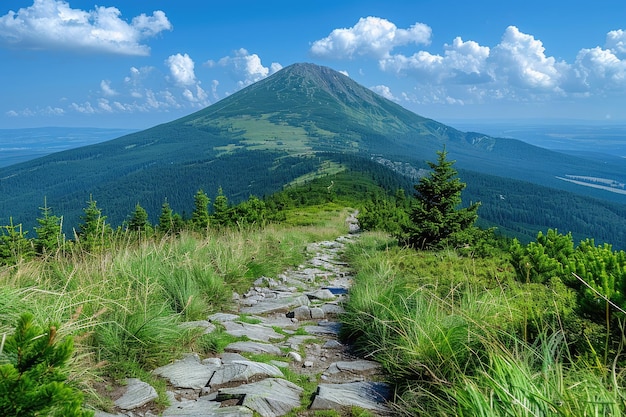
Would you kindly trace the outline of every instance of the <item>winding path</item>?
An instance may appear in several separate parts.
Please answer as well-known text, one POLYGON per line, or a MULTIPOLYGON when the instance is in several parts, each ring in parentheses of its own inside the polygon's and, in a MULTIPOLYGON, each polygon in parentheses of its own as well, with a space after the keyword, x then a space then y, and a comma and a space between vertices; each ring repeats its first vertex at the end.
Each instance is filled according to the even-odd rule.
MULTIPOLYGON (((391 389, 380 381, 380 368, 377 363, 351 357, 348 346, 340 344, 337 337, 341 324, 335 320, 343 311, 342 304, 351 283, 349 267, 339 259, 346 243, 357 237, 358 226, 355 217, 347 219, 352 233, 332 241, 317 242, 306 247, 309 258, 306 264, 285 272, 276 278, 260 277, 247 292, 236 297, 238 309, 236 313, 216 313, 204 321, 185 323, 184 326, 205 328, 205 332, 213 332, 219 325, 228 333, 243 340, 227 345, 224 353, 216 357, 201 358, 194 354, 153 371, 157 375, 167 380, 170 405, 161 415, 167 417, 253 416, 254 412, 264 417, 281 416, 290 413, 301 416, 312 415, 317 410, 339 410, 356 406, 367 410, 373 415, 379 416, 391 414, 386 404, 391 389), (304 389, 292 380, 316 384, 317 388, 311 397, 304 395, 304 389)), ((95 417, 152 417, 151 405, 156 396, 154 388, 139 380, 129 379, 125 392, 113 400, 118 414, 97 412, 95 417)))

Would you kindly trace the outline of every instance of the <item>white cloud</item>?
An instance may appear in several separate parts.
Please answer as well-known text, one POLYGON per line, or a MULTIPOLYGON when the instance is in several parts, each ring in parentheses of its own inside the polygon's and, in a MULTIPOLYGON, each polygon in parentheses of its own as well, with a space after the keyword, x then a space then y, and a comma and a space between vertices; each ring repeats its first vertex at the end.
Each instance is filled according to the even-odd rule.
POLYGON ((268 67, 263 66, 260 57, 256 54, 250 54, 246 49, 242 48, 234 52, 234 56, 229 56, 221 58, 216 64, 213 60, 207 62, 208 67, 219 66, 224 67, 228 69, 233 77, 237 80, 238 87, 242 88, 260 80, 282 69, 282 65, 278 63, 273 63, 268 67))
POLYGON ((591 49, 583 49, 578 53, 575 64, 575 73, 579 82, 582 84, 585 89, 608 90, 626 90, 626 60, 621 60, 610 50, 595 47, 591 49))
POLYGON ((391 91, 389 87, 385 85, 378 85, 370 87, 371 90, 385 98, 389 100, 395 101, 399 101, 399 99, 394 96, 391 91))
POLYGON ((82 103, 83 104, 73 102, 70 106, 73 110, 79 113, 86 114, 93 114, 97 113, 97 110, 92 106, 90 102, 86 101, 88 102, 82 103))
POLYGON ((203 107, 209 104, 208 96, 200 85, 201 83, 196 78, 194 70, 195 64, 188 54, 183 55, 179 53, 169 57, 166 62, 168 64, 170 72, 174 82, 177 86, 182 88, 182 97, 187 101, 191 103, 195 103, 203 107))
POLYGON ((480 45, 473 41, 464 41, 458 36, 451 45, 444 45, 444 55, 432 54, 425 51, 420 51, 408 57, 401 54, 394 55, 379 61, 380 68, 385 71, 401 74, 408 74, 416 76, 426 82, 436 83, 471 84, 487 82, 491 79, 487 72, 487 67, 486 63, 490 53, 490 48, 480 45))
POLYGON ((606 48, 612 51, 617 54, 621 54, 626 53, 626 31, 621 29, 613 30, 608 33, 606 39, 606 48))
POLYGON ((514 26, 509 26, 506 30, 500 43, 493 49, 490 59, 498 78, 503 77, 509 84, 519 87, 536 89, 554 89, 558 87, 561 76, 561 70, 566 70, 566 64, 556 62, 555 58, 546 56, 543 43, 532 36, 521 32, 514 26))
POLYGON ((313 42, 310 51, 312 55, 323 58, 344 59, 351 59, 358 56, 372 57, 378 59, 387 58, 395 47, 410 44, 430 44, 431 28, 423 23, 416 23, 408 29, 398 29, 395 24, 385 19, 371 16, 359 20, 353 27, 349 28, 334 29, 327 37, 313 42))
POLYGON ((184 86, 192 85, 196 83, 196 77, 194 71, 195 64, 188 54, 181 55, 179 52, 178 54, 169 56, 166 62, 168 64, 170 72, 173 78, 175 83, 184 86))
POLYGON ((110 96, 108 97, 114 96, 118 94, 111 86, 111 84, 110 80, 102 80, 100 84, 100 86, 102 93, 106 96, 110 96))
POLYGON ((121 12, 116 7, 97 7, 93 10, 87 11, 71 8, 68 2, 61 0, 35 0, 32 6, 20 9, 16 12, 10 11, 5 15, 0 17, 0 42, 13 47, 40 50, 83 50, 125 55, 149 56, 150 48, 141 41, 163 31, 172 29, 172 25, 162 11, 156 11, 150 16, 143 14, 133 18, 130 24, 121 18, 121 12))

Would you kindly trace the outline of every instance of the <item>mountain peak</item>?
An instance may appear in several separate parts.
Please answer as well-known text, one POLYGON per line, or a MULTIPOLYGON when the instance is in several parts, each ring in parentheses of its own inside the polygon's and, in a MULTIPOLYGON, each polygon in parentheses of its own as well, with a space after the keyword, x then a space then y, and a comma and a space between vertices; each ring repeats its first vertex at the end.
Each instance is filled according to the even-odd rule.
POLYGON ((310 63, 297 63, 288 66, 266 78, 239 91, 207 108, 182 119, 191 125, 214 125, 217 119, 250 117, 255 118, 264 118, 275 124, 288 124, 292 126, 313 126, 318 129, 339 133, 343 130, 351 130, 353 135, 355 125, 360 130, 365 129, 374 134, 405 134, 414 130, 422 130, 421 125, 426 122, 437 123, 415 114, 359 84, 347 76, 331 68, 310 63))

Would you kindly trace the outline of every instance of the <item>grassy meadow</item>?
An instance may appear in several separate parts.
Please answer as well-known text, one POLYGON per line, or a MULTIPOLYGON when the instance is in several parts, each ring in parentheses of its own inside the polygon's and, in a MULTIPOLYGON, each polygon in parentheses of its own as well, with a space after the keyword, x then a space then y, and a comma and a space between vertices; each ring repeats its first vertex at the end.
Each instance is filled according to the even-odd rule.
POLYGON ((329 205, 322 207, 311 207, 302 212, 288 214, 284 224, 255 228, 211 230, 206 233, 185 232, 179 235, 155 239, 129 234, 124 238, 114 240, 111 246, 98 253, 60 253, 44 258, 37 258, 0 268, 0 336, 10 334, 22 313, 31 312, 39 324, 59 323, 58 335, 73 337, 75 349, 68 370, 70 384, 86 393, 87 404, 108 411, 112 406, 106 398, 107 391, 128 377, 136 377, 149 382, 159 390, 161 404, 166 405, 165 383, 152 376, 149 371, 191 351, 204 355, 222 350, 234 338, 218 331, 208 335, 179 325, 184 322, 205 319, 212 313, 231 310, 233 292, 245 292, 259 276, 276 277, 279 273, 304 261, 306 245, 311 242, 332 239, 348 231, 345 221, 349 211, 339 206, 329 205))
POLYGON ((603 353, 592 348, 591 334, 585 342, 578 339, 572 328, 578 322, 572 310, 572 294, 562 287, 518 283, 506 253, 484 258, 461 257, 453 250, 417 252, 399 247, 387 235, 367 233, 347 252, 348 260, 355 269, 356 277, 344 318, 343 339, 352 343, 359 354, 381 362, 390 380, 396 387, 395 408, 399 415, 466 416, 619 416, 625 413, 623 358, 621 348, 605 361, 603 353), (581 341, 587 348, 576 355, 572 353, 581 341))
MULTIPOLYGON (((469 256, 456 250, 420 251, 399 247, 396 240, 381 232, 364 232, 356 243, 349 245, 344 256, 354 270, 354 282, 343 320, 342 340, 351 343, 357 355, 382 363, 387 380, 395 387, 394 412, 409 416, 620 416, 626 413, 622 348, 623 337, 618 347, 604 352, 604 328, 581 319, 575 311, 576 298, 572 291, 557 281, 545 284, 519 282, 508 251, 494 248, 488 257, 469 256)), ((160 394, 157 404, 166 407, 165 382, 154 377, 149 371, 191 351, 204 355, 219 352, 235 338, 219 331, 206 335, 179 325, 184 322, 204 319, 213 312, 230 311, 233 292, 243 292, 260 276, 272 277, 305 261, 305 247, 310 242, 332 239, 348 232, 345 220, 350 211, 337 203, 290 210, 284 222, 259 228, 226 228, 154 238, 129 233, 98 253, 70 252, 25 261, 0 269, 0 335, 9 334, 22 312, 31 312, 39 323, 59 322, 58 334, 74 338, 75 349, 68 368, 68 383, 84 393, 87 406, 112 411, 107 394, 127 377, 136 377, 151 383, 160 394)))

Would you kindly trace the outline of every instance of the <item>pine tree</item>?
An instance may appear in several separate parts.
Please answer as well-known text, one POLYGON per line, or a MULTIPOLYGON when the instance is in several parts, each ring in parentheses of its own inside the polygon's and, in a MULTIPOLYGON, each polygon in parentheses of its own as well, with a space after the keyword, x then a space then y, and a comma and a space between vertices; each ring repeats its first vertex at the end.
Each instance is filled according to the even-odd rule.
POLYGON ((466 185, 457 176, 457 171, 452 167, 455 162, 446 160, 447 154, 445 150, 437 152, 439 157, 437 163, 428 162, 432 170, 431 174, 420 179, 419 183, 414 186, 416 193, 410 211, 408 224, 403 225, 400 237, 403 243, 415 248, 436 248, 446 246, 456 246, 468 243, 472 239, 473 225, 477 218, 477 210, 480 204, 476 202, 465 208, 457 208, 461 203, 461 193, 466 185))
POLYGON ((166 198, 161 208, 161 213, 158 220, 157 227, 158 231, 165 234, 174 232, 174 214, 166 198))
POLYGON ((26 237, 27 232, 23 231, 22 224, 15 225, 11 216, 9 225, 3 226, 0 229, 4 229, 0 237, 0 265, 14 265, 18 263, 22 260, 30 258, 33 253, 33 249, 31 243, 26 237))
POLYGON ((31 314, 25 313, 20 317, 14 334, 7 337, 0 345, 0 408, 3 417, 32 417, 39 416, 62 417, 84 417, 93 416, 93 412, 82 410, 83 394, 65 383, 67 377, 64 370, 73 350, 72 338, 67 337, 59 340, 57 332, 58 325, 52 324, 45 330, 35 324, 31 314))
POLYGON ((222 226, 226 226, 231 223, 230 214, 230 210, 227 197, 225 196, 221 187, 219 187, 217 195, 213 203, 213 217, 218 225, 222 226))
POLYGON ((134 211, 128 224, 128 229, 132 231, 141 232, 145 232, 150 229, 150 225, 148 221, 148 215, 145 209, 141 207, 139 203, 137 203, 134 211))
POLYGON ((210 204, 210 198, 206 195, 202 189, 197 191, 194 197, 194 209, 192 213, 191 222, 194 229, 199 230, 204 230, 208 229, 210 222, 210 217, 208 209, 208 205, 210 204))
POLYGON ((47 206, 47 199, 44 197, 44 206, 40 208, 42 215, 43 216, 37 219, 39 226, 34 228, 37 234, 37 237, 34 242, 36 251, 40 254, 51 254, 64 247, 65 243, 65 238, 62 232, 62 224, 63 218, 53 215, 51 208, 47 206))
POLYGON ((78 239, 82 247, 87 251, 92 251, 104 247, 112 232, 111 228, 106 222, 106 216, 102 216, 101 209, 97 207, 97 203, 90 195, 90 200, 88 201, 88 205, 84 210, 84 215, 80 217, 84 222, 79 226, 78 239))

